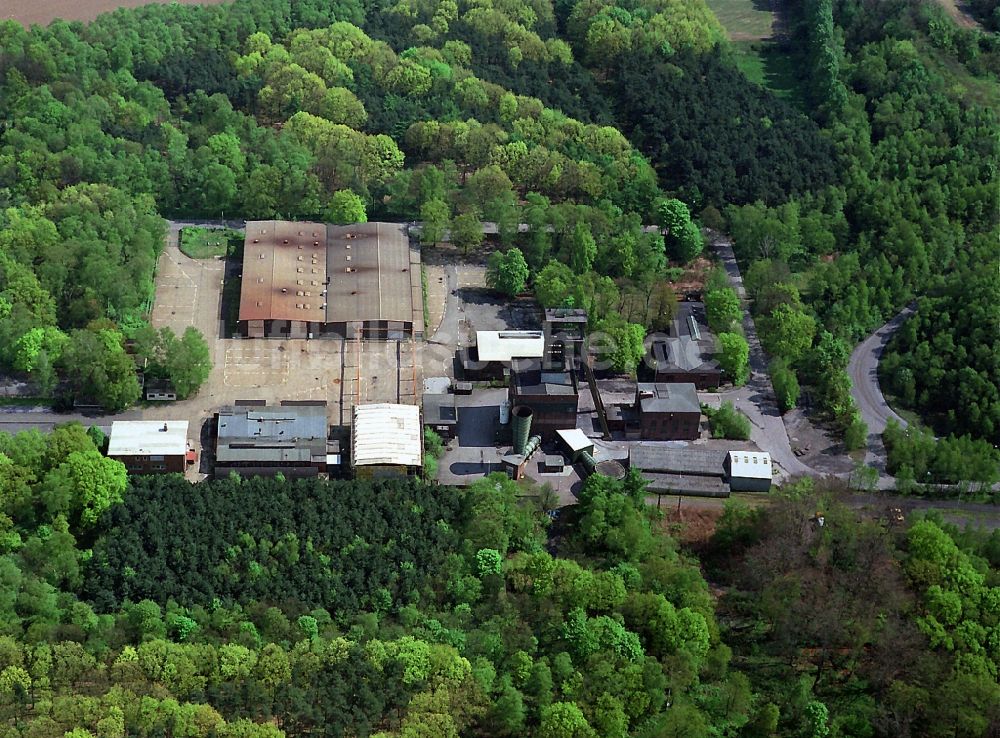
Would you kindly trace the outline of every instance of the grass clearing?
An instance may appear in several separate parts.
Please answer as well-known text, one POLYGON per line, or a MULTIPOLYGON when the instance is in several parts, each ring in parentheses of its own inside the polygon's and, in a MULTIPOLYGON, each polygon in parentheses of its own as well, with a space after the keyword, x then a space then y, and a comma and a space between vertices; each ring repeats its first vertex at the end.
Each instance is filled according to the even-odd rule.
POLYGON ((772 28, 774 21, 774 15, 769 0, 707 0, 708 6, 715 14, 727 32, 731 40, 754 39, 765 39, 772 37, 772 28))
POLYGON ((798 69, 794 57, 784 49, 775 35, 780 33, 776 28, 780 20, 774 8, 774 0, 706 0, 709 6, 726 30, 733 50, 733 61, 748 79, 768 89, 778 97, 803 109, 805 105, 798 76, 798 69))
POLYGON ((430 315, 428 299, 428 279, 425 265, 421 264, 421 278, 422 298, 424 325, 425 332, 428 336, 431 332, 430 315))
POLYGON ((244 237, 240 232, 230 229, 215 229, 199 227, 185 227, 180 230, 179 248, 183 254, 195 259, 204 259, 220 257, 234 253, 237 243, 242 243, 244 237))
POLYGON ((9 407, 47 407, 52 405, 52 398, 40 397, 29 397, 14 396, 10 397, 0 397, 0 406, 9 407))
POLYGON ((733 43, 735 64, 748 79, 766 88, 778 97, 801 108, 805 108, 796 62, 792 55, 786 52, 776 42, 764 40, 740 41, 733 43))

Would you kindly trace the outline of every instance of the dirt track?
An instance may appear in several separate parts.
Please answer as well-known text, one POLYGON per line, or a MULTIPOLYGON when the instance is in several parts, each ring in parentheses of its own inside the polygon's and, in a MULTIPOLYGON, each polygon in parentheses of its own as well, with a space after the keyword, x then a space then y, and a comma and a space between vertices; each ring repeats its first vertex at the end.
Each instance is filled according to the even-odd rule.
MULTIPOLYGON (((92 20, 100 14, 121 7, 133 8, 149 4, 148 0, 7 0, 0 11, 0 19, 10 19, 20 22, 26 27, 35 24, 46 25, 56 18, 87 21, 92 20)), ((222 0, 171 0, 185 5, 204 4, 216 4, 222 0)))
POLYGON ((981 27, 978 22, 968 11, 964 3, 959 0, 937 0, 940 4, 955 21, 960 27, 968 29, 981 27))

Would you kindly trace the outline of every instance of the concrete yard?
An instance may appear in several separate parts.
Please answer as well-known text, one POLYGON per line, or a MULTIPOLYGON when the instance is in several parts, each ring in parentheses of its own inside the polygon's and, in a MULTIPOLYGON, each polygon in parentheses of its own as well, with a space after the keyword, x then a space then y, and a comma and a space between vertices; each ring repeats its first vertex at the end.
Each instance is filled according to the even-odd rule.
MULTIPOLYGON (((194 260, 181 253, 177 242, 178 224, 173 224, 158 265, 156 284, 157 291, 150 322, 157 328, 169 326, 179 335, 190 325, 199 329, 208 341, 213 363, 212 372, 196 396, 188 400, 145 405, 140 412, 144 419, 187 419, 191 424, 192 441, 201 453, 201 443, 206 437, 205 428, 218 408, 242 399, 266 400, 271 405, 283 400, 327 400, 330 424, 349 424, 351 407, 358 402, 417 402, 415 389, 422 382, 412 342, 393 342, 291 339, 293 340, 225 338, 223 287, 227 265, 222 259, 194 260)), ((238 264, 229 266, 230 279, 238 272, 238 264)))
MULTIPOLYGON (((439 464, 438 481, 443 484, 462 486, 470 484, 490 473, 502 471, 501 457, 511 450, 511 427, 500 425, 499 405, 507 399, 507 389, 477 389, 473 395, 455 397, 458 420, 458 436, 448 444, 439 464)), ((554 442, 544 444, 533 456, 526 467, 526 477, 539 484, 548 484, 557 495, 560 506, 575 504, 583 481, 579 469, 567 463, 562 472, 547 473, 541 468, 545 453, 560 453, 554 442)))
POLYGON ((209 339, 221 335, 221 292, 227 264, 223 259, 194 260, 188 257, 179 250, 179 224, 171 224, 165 247, 157 265, 155 299, 150 321, 157 327, 169 326, 179 335, 187 326, 195 326, 209 339))
POLYGON ((431 336, 436 333, 444 316, 449 289, 449 280, 448 271, 445 266, 434 264, 424 264, 423 267, 426 286, 428 323, 425 327, 426 335, 431 336))

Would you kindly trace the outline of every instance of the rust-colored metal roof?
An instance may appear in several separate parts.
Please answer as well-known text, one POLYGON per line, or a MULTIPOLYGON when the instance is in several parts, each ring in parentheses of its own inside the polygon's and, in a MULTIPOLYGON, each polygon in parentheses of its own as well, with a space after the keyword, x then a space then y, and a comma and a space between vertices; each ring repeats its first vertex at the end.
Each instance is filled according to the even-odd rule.
POLYGON ((239 320, 292 320, 317 322, 388 321, 411 322, 417 331, 423 331, 422 318, 419 252, 410 248, 405 224, 368 223, 339 226, 306 222, 250 221, 246 228, 239 320))
POLYGON ((246 226, 239 320, 287 320, 325 322, 326 258, 326 225, 317 223, 278 221, 249 221, 246 226))
MULTIPOLYGON (((379 320, 410 322, 414 320, 412 303, 409 240, 404 225, 378 222, 328 227, 327 256, 328 271, 330 278, 327 318, 329 322, 379 320)), ((419 266, 415 279, 419 286, 419 266)))

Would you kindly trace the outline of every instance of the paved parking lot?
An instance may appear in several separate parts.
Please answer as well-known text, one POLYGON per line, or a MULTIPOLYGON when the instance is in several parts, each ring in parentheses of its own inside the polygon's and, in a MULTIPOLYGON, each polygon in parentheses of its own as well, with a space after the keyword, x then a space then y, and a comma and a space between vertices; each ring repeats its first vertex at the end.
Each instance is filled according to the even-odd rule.
POLYGON ((208 339, 220 336, 221 291, 225 272, 225 261, 220 259, 193 260, 181 253, 177 244, 177 230, 172 227, 167 238, 167 245, 158 262, 156 281, 156 295, 151 317, 152 324, 157 327, 169 326, 179 335, 189 326, 196 326, 208 339))

